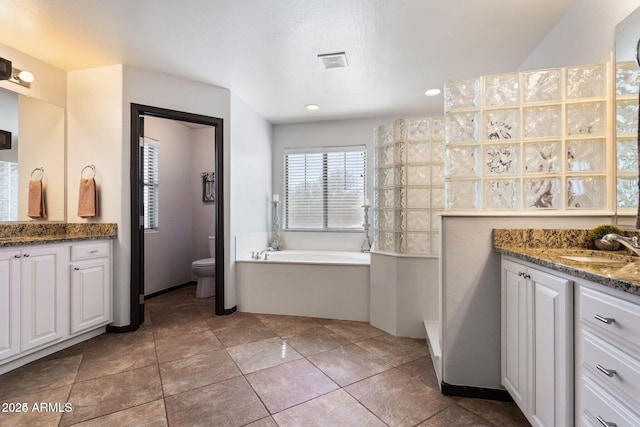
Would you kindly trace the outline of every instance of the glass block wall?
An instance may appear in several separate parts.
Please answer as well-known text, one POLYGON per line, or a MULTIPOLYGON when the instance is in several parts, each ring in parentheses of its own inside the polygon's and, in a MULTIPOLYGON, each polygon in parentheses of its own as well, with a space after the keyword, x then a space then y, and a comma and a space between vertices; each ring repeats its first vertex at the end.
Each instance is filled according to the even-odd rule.
POLYGON ((444 118, 433 118, 400 119, 377 128, 374 132, 374 163, 375 167, 374 216, 374 248, 379 251, 405 254, 434 255, 439 253, 439 216, 444 209, 444 118))
POLYGON ((636 213, 638 204, 638 106, 640 71, 637 64, 633 61, 616 63, 616 70, 615 86, 616 94, 616 164, 617 171, 616 194, 618 213, 636 213))
POLYGON ((445 210, 452 211, 590 210, 609 209, 606 149, 608 137, 607 129, 608 87, 608 64, 583 66, 532 71, 476 78, 448 80, 445 87, 445 210))

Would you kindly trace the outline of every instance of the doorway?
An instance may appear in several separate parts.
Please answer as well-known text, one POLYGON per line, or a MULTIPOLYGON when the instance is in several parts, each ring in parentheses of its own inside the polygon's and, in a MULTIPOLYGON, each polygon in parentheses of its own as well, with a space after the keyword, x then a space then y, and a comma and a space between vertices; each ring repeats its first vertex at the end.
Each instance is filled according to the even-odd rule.
POLYGON ((215 127, 215 140, 214 159, 216 179, 214 185, 216 209, 214 230, 216 235, 215 246, 216 273, 215 282, 215 315, 226 315, 235 312, 236 308, 224 309, 224 224, 223 159, 223 119, 208 116, 131 103, 131 112, 131 224, 131 315, 130 330, 136 330, 144 321, 144 223, 142 165, 142 150, 144 135, 144 117, 154 117, 215 127))

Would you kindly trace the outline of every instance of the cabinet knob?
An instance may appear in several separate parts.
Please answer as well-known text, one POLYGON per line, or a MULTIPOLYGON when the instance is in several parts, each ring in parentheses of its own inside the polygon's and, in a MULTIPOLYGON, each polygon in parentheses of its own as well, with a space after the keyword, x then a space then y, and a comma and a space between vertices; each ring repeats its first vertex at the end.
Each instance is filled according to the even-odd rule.
POLYGON ((532 278, 531 277, 530 274, 525 273, 524 275, 523 273, 523 278, 528 279, 532 278))
POLYGON ((600 315, 597 314, 594 316, 596 320, 600 321, 606 324, 610 324, 615 322, 615 320, 614 318, 610 318, 604 317, 600 315))
POLYGON ((518 271, 518 276, 523 277, 525 273, 521 271, 519 273, 518 271))
POLYGON ((91 250, 90 253, 93 254, 98 252, 98 250, 91 250))
POLYGON ((75 269, 76 271, 81 269, 78 267, 74 267, 74 271, 75 269))
POLYGON ((22 257, 18 254, 13 256, 15 257, 13 258, 18 258, 18 259, 22 257))
POLYGON ((612 422, 609 422, 605 420, 600 416, 597 416, 596 419, 605 427, 617 427, 617 424, 612 422))
POLYGON ((612 377, 617 373, 616 370, 608 369, 605 368, 599 364, 597 364, 596 367, 598 370, 609 377, 612 377))
POLYGON ((25 257, 29 257, 31 255, 27 254, 22 255, 25 257))

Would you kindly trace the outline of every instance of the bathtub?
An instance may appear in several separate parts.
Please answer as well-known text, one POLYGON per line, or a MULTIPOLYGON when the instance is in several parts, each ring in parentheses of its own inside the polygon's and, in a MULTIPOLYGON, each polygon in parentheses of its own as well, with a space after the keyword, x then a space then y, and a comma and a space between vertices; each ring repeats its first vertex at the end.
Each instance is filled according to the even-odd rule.
POLYGON ((369 280, 370 254, 356 252, 286 250, 269 253, 268 260, 236 259, 236 281, 238 293, 238 310, 246 312, 291 315, 348 320, 369 321, 369 280))

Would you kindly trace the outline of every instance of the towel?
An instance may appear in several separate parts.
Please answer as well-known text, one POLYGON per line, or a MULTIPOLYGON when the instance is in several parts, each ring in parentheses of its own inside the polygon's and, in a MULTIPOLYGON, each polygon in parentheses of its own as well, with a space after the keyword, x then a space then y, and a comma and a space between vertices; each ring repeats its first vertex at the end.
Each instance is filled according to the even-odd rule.
POLYGON ((31 218, 45 218, 46 216, 43 187, 42 186, 42 180, 29 180, 28 203, 28 210, 27 215, 31 218))
POLYGON ((81 178, 79 190, 78 211, 78 216, 82 218, 92 218, 98 216, 98 204, 96 186, 94 178, 88 179, 81 178))

